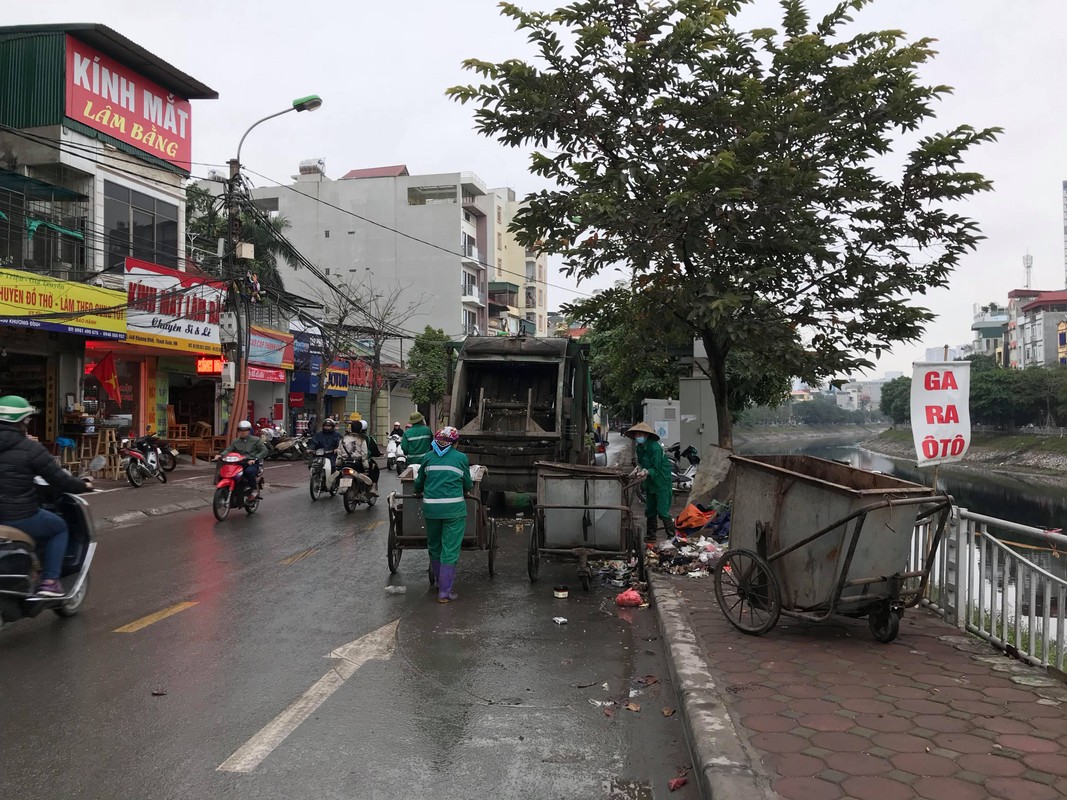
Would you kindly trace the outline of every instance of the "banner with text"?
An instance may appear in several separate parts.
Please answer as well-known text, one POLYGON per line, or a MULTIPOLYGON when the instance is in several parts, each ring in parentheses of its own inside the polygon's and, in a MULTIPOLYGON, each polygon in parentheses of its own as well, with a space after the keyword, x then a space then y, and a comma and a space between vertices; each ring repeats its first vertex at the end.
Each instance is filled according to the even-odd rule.
POLYGON ((127 331, 124 306, 126 299, 122 292, 57 279, 20 270, 0 269, 0 324, 66 333, 95 338, 118 340, 125 339, 127 331))
POLYGON ((190 170, 192 132, 191 107, 187 99, 180 98, 80 41, 68 35, 66 39, 66 66, 65 111, 67 117, 185 170, 190 170))
POLYGON ((209 280, 133 258, 126 258, 125 263, 125 282, 127 293, 127 341, 163 349, 208 355, 220 355, 219 316, 223 303, 225 283, 209 280))
POLYGON ((971 428, 969 408, 970 362, 964 361, 946 362, 917 362, 913 364, 913 376, 911 386, 911 423, 918 466, 927 466, 960 461, 967 452, 971 439, 971 428))
POLYGON ((250 332, 248 362, 252 364, 289 370, 294 369, 294 335, 252 325, 250 332))

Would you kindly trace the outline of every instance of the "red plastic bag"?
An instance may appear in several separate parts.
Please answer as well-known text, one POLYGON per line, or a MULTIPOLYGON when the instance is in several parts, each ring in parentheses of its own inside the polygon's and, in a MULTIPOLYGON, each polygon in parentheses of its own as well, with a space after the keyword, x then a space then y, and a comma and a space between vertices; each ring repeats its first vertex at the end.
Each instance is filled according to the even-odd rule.
POLYGON ((640 594, 632 588, 630 588, 617 595, 616 600, 616 605, 623 607, 638 607, 642 605, 643 600, 640 594))
POLYGON ((716 511, 705 512, 701 511, 695 504, 689 503, 677 517, 676 524, 676 528, 684 530, 698 530, 704 528, 716 515, 716 511))
POLYGON ((670 792, 673 792, 687 785, 688 781, 686 777, 676 777, 668 781, 668 787, 670 792))

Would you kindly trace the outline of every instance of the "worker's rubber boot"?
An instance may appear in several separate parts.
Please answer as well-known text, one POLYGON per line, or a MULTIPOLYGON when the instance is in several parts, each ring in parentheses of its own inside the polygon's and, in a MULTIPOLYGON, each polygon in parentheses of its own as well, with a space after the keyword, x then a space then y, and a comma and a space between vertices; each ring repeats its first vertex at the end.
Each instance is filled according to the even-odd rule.
POLYGON ((436 586, 440 584, 440 576, 441 562, 438 560, 431 560, 430 563, 431 573, 433 577, 433 585, 436 586))
POLYGON ((676 536, 676 532, 675 523, 673 518, 668 517, 663 520, 665 534, 668 542, 676 536))
POLYGON ((438 602, 444 604, 458 599, 458 595, 453 590, 453 585, 456 573, 457 566, 454 564, 441 564, 439 570, 438 597, 438 602))
POLYGON ((658 523, 658 517, 646 517, 646 531, 644 539, 645 543, 653 543, 657 540, 656 531, 658 523))

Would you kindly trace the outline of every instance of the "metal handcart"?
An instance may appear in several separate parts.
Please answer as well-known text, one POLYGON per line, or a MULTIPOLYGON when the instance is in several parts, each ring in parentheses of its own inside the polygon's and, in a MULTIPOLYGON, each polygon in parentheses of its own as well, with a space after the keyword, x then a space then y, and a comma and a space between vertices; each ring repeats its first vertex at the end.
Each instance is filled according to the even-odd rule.
POLYGON ((935 556, 951 512, 952 498, 925 486, 827 460, 803 455, 775 455, 767 456, 732 456, 734 481, 730 545, 717 566, 714 578, 715 592, 723 615, 745 634, 762 635, 775 627, 781 614, 813 622, 825 622, 835 615, 866 617, 873 637, 880 642, 890 642, 897 637, 904 608, 915 606, 923 596, 935 556), (918 568, 909 569, 909 554, 919 552, 918 568))
MULTIPOLYGON (((412 465, 401 476, 401 493, 391 492, 387 498, 389 525, 387 544, 387 560, 389 571, 394 574, 398 571, 403 551, 409 549, 426 549, 427 545, 422 498, 414 495, 413 484, 419 465, 412 465)), ((497 541, 495 521, 489 517, 481 499, 480 482, 486 471, 484 467, 472 466, 471 471, 474 487, 470 495, 466 497, 467 517, 462 550, 486 552, 488 557, 488 569, 490 577, 495 574, 495 560, 497 541)), ((431 586, 436 582, 432 571, 428 566, 427 574, 431 586)))
POLYGON ((533 525, 528 548, 528 574, 532 583, 538 579, 542 558, 578 561, 578 580, 587 591, 590 587, 592 574, 589 564, 590 560, 636 559, 639 580, 646 580, 642 547, 630 507, 632 483, 628 483, 627 473, 616 469, 547 462, 537 462, 537 494, 533 525))

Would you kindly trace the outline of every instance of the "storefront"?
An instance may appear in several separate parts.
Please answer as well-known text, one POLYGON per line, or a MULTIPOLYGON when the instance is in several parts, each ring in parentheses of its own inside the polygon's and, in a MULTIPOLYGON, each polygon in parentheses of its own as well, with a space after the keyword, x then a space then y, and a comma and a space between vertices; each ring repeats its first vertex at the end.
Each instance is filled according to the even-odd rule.
POLYGON ((111 420, 137 431, 143 431, 150 427, 165 434, 171 426, 184 426, 188 433, 208 428, 218 432, 222 423, 219 406, 221 359, 218 331, 218 316, 222 305, 224 284, 196 275, 180 272, 129 257, 125 263, 127 341, 120 343, 92 343, 86 349, 86 393, 99 390, 99 381, 88 376, 109 353, 114 360, 123 396, 121 402, 104 403, 104 424, 111 420))
MULTIPOLYGON (((323 362, 320 336, 315 333, 296 330, 294 334, 294 370, 290 384, 290 428, 298 434, 316 426, 317 421, 313 419, 318 398, 319 386, 319 375, 323 362), (301 405, 293 404, 292 399, 296 399, 301 405)), ((343 417, 348 413, 347 403, 349 379, 349 365, 347 361, 339 360, 333 362, 327 371, 324 393, 324 415, 343 417)))
MULTIPOLYGON (((0 395, 15 394, 25 397, 40 413, 28 420, 30 434, 44 441, 53 441, 59 435, 83 431, 83 361, 89 337, 118 343, 126 337, 124 293, 56 279, 20 270, 0 269, 0 365, 0 395)), ((91 414, 96 409, 84 408, 91 414)))
POLYGON ((254 422, 260 419, 287 424, 287 396, 289 389, 288 371, 294 370, 294 335, 258 326, 253 326, 250 331, 248 389, 248 406, 246 418, 254 422))

